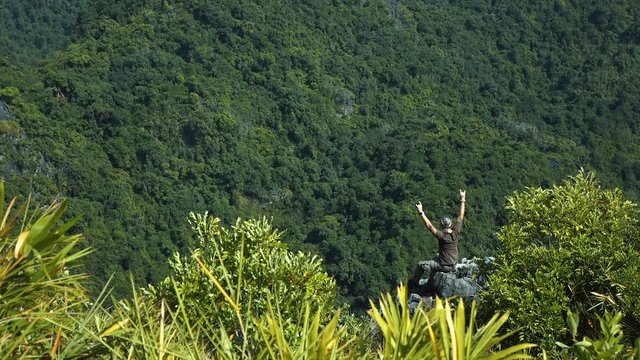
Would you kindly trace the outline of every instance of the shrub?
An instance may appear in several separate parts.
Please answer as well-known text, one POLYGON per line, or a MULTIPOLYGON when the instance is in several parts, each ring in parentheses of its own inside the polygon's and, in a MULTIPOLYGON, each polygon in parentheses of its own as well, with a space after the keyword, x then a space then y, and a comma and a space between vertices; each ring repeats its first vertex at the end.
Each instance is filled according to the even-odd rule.
POLYGON ((511 212, 510 222, 497 233, 502 246, 497 258, 499 266, 490 280, 490 289, 482 295, 489 311, 510 310, 512 314, 509 324, 513 328, 522 327, 521 339, 540 343, 543 348, 552 349, 555 340, 565 338, 567 334, 563 316, 568 309, 577 312, 584 319, 579 328, 580 333, 589 333, 594 309, 624 312, 631 335, 640 317, 640 245, 636 205, 624 199, 619 189, 603 190, 592 173, 580 172, 578 175, 551 189, 531 188, 515 193, 507 199, 507 209, 511 212))
POLYGON ((190 222, 197 236, 198 246, 189 257, 175 254, 170 264, 173 274, 158 286, 149 288, 148 293, 155 299, 164 298, 170 307, 177 307, 177 294, 190 305, 186 310, 193 321, 204 319, 215 326, 221 325, 229 334, 236 334, 238 339, 245 338, 250 333, 245 326, 252 326, 254 320, 267 313, 271 302, 285 325, 284 333, 289 338, 297 337, 299 329, 294 325, 304 311, 304 303, 313 314, 320 309, 326 310, 327 314, 323 319, 328 318, 335 308, 336 290, 335 281, 324 272, 320 258, 301 253, 290 252, 280 240, 282 234, 273 228, 266 219, 239 221, 229 230, 221 226, 219 219, 206 215, 198 215, 191 213, 190 222))

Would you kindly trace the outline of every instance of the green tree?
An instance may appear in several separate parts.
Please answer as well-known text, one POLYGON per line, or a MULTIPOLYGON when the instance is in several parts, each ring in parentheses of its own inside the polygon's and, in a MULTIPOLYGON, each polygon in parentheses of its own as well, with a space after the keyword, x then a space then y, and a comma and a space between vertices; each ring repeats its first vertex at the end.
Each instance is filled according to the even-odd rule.
POLYGON ((554 341, 568 335, 564 320, 567 309, 576 312, 584 319, 579 329, 581 333, 590 334, 589 321, 595 322, 592 310, 624 312, 629 336, 637 334, 640 315, 640 245, 636 204, 624 199, 621 191, 617 189, 607 190, 600 187, 594 174, 583 171, 551 189, 531 188, 508 197, 509 223, 497 233, 502 247, 498 256, 498 268, 491 278, 490 289, 483 295, 489 310, 499 309, 513 311, 509 322, 513 328, 522 327, 521 338, 539 342, 544 349, 554 348, 554 341))

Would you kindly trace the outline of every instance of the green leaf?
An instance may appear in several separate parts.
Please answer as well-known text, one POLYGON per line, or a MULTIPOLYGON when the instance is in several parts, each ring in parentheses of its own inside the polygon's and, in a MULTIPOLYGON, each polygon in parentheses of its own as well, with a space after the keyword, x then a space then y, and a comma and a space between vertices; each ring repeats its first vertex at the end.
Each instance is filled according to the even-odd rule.
POLYGON ((575 346, 584 347, 592 347, 593 343, 590 341, 586 340, 582 340, 582 341, 577 342, 576 341, 575 346))
POLYGON ((570 332, 573 336, 577 336, 577 329, 579 321, 579 314, 568 310, 567 313, 567 324, 569 328, 570 332))

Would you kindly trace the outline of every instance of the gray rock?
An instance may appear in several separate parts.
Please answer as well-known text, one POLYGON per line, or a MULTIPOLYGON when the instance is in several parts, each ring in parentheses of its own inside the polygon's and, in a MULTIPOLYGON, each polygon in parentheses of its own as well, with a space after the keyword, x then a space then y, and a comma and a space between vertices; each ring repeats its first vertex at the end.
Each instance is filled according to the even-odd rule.
POLYGON ((4 120, 11 119, 13 118, 13 114, 10 106, 4 102, 0 100, 0 120, 4 120))
POLYGON ((410 293, 408 302, 411 309, 416 309, 419 305, 424 304, 428 307, 433 304, 435 297, 437 296, 443 299, 458 296, 462 298, 466 301, 471 300, 476 298, 486 285, 487 274, 484 274, 480 269, 485 265, 491 264, 494 259, 489 257, 484 259, 462 259, 456 266, 454 271, 447 273, 437 272, 427 279, 421 279, 418 285, 408 289, 410 293))

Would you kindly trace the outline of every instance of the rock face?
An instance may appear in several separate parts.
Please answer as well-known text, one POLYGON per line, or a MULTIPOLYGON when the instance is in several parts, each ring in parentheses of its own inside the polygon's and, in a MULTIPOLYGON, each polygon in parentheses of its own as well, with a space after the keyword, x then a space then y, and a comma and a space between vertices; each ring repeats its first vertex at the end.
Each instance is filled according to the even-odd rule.
POLYGON ((0 100, 0 120, 11 119, 13 118, 13 113, 12 115, 11 107, 7 104, 0 100))
POLYGON ((412 308, 417 307, 422 301, 429 307, 432 305, 436 295, 442 299, 448 298, 454 296, 460 296, 466 301, 475 299, 486 285, 487 275, 482 273, 479 264, 490 264, 494 258, 476 259, 468 260, 464 257, 456 266, 454 271, 448 273, 438 272, 432 275, 427 279, 421 279, 419 285, 409 288, 409 303, 412 308))
POLYGON ((446 273, 436 273, 432 280, 436 295, 442 298, 446 298, 454 296, 460 296, 466 299, 471 299, 476 297, 481 289, 477 283, 469 278, 458 278, 456 274, 446 273))

